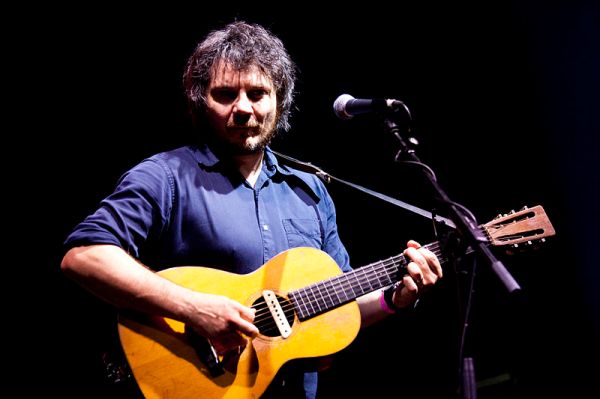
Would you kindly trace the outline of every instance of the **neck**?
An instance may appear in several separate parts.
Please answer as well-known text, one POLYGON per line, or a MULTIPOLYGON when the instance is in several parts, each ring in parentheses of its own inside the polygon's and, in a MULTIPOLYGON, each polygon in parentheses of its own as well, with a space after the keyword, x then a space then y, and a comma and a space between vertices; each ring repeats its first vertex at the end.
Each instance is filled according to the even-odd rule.
POLYGON ((248 152, 244 153, 240 151, 235 151, 217 139, 209 138, 206 143, 217 157, 224 162, 240 172, 242 176, 246 179, 251 186, 254 187, 260 173, 264 156, 264 148, 254 152, 248 152))
POLYGON ((253 188, 260 173, 262 167, 262 163, 264 156, 264 151, 259 151, 261 152, 250 154, 238 155, 233 157, 233 161, 242 175, 248 182, 253 188))

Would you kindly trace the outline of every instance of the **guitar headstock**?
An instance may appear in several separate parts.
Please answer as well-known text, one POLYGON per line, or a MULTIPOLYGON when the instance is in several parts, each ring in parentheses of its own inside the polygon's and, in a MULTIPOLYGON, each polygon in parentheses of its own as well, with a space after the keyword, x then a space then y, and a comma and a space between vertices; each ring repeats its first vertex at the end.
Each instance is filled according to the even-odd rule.
POLYGON ((525 207, 518 212, 512 211, 509 214, 499 215, 493 220, 481 226, 488 236, 492 245, 497 246, 510 246, 513 248, 518 248, 520 244, 532 245, 532 244, 545 241, 545 237, 547 237, 555 235, 555 231, 542 206, 537 205, 531 208, 525 207))

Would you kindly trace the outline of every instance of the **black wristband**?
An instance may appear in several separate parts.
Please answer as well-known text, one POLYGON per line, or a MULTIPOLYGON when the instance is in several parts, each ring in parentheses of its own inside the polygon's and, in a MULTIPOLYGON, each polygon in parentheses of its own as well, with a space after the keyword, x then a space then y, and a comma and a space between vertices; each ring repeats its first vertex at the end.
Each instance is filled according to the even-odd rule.
POLYGON ((394 304, 393 299, 393 295, 397 287, 397 284, 393 284, 385 289, 383 293, 383 297, 387 307, 397 313, 406 310, 404 309, 399 307, 394 304))

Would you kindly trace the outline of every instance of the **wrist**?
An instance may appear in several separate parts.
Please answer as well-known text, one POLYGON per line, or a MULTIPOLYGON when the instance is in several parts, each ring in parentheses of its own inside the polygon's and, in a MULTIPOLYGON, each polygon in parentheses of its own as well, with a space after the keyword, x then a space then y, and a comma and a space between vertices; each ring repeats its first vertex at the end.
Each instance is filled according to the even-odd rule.
POLYGON ((385 313, 392 314, 397 313, 403 310, 403 309, 399 307, 395 304, 393 300, 394 293, 398 285, 394 284, 382 290, 380 298, 380 305, 382 309, 385 313))
POLYGON ((385 297, 386 295, 386 289, 382 289, 379 297, 379 301, 380 307, 384 312, 388 314, 392 314, 396 313, 396 310, 388 305, 388 304, 385 297))

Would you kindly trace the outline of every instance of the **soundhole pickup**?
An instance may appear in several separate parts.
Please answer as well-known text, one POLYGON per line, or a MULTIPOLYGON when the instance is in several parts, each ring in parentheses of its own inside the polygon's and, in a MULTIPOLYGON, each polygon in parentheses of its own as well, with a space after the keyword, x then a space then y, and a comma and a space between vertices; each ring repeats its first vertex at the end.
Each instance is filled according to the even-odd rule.
POLYGON ((295 315, 294 305, 290 300, 277 294, 273 291, 269 290, 264 290, 261 296, 252 305, 257 311, 255 317, 254 323, 262 335, 269 337, 280 337, 287 338, 291 333, 295 315))

